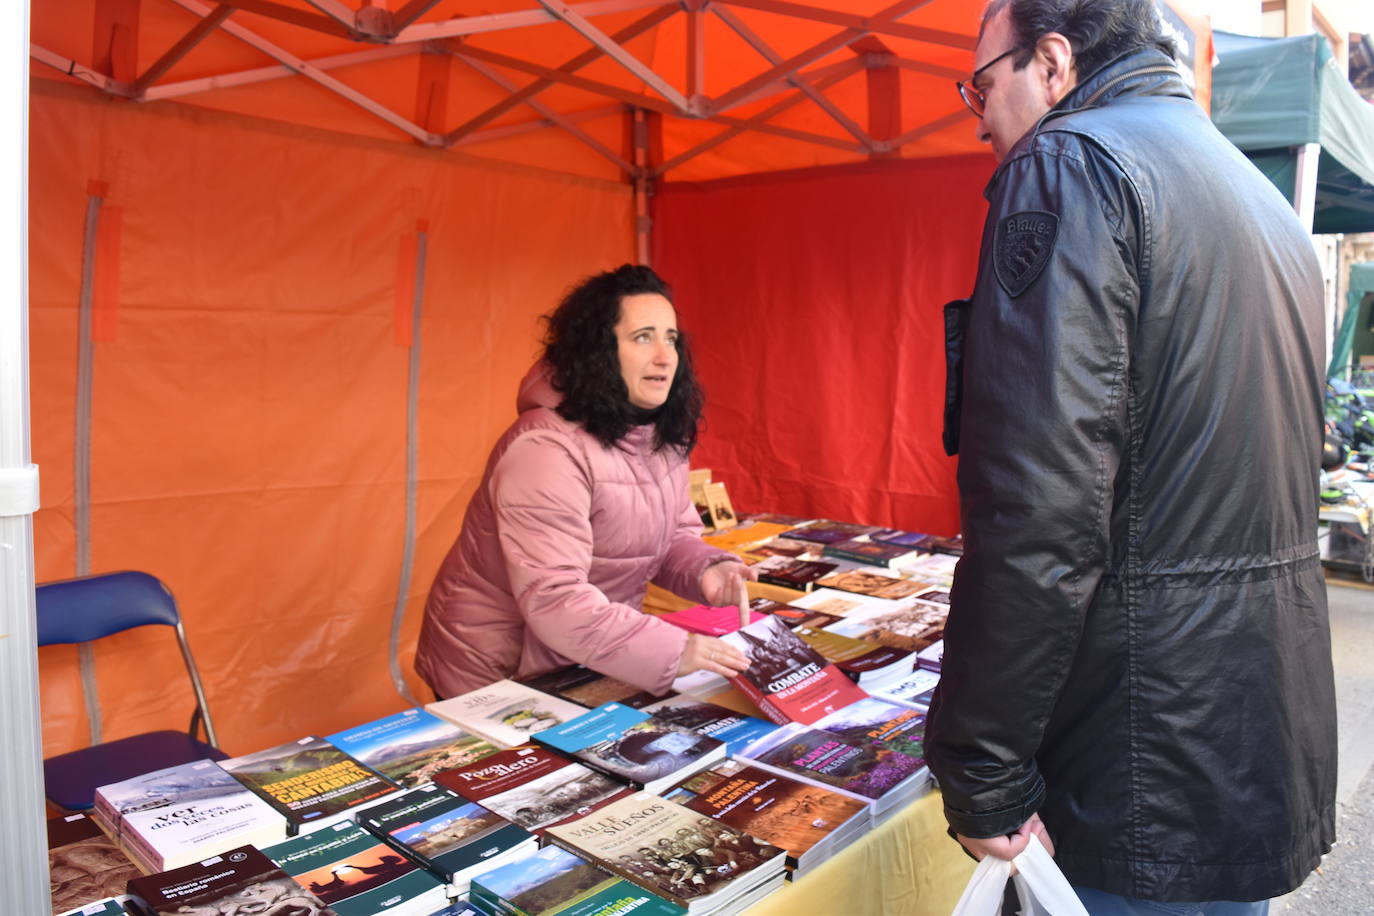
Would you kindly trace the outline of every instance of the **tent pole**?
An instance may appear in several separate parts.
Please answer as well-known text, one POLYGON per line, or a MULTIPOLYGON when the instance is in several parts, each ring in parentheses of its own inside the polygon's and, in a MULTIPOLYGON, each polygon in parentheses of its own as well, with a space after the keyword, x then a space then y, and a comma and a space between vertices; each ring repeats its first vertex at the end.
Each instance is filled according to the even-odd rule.
POLYGON ((650 176, 649 163, 649 132, 647 114, 643 108, 635 107, 632 114, 632 137, 635 168, 632 176, 634 199, 636 258, 638 264, 650 266, 651 234, 651 219, 649 215, 648 194, 650 176))
POLYGON ((1320 143, 1308 143, 1298 148, 1297 155, 1293 206, 1306 231, 1311 235, 1314 224, 1318 166, 1321 150, 1320 143))
POLYGON ((0 124, 7 125, 0 135, 11 138, 0 144, 0 736, 0 811, 6 812, 0 823, 0 911, 17 914, 48 913, 51 909, 46 852, 34 597, 32 514, 38 505, 38 475, 30 454, 27 301, 27 131, 29 2, 0 4, 0 31, 11 50, 0 58, 9 62, 0 73, 0 124))

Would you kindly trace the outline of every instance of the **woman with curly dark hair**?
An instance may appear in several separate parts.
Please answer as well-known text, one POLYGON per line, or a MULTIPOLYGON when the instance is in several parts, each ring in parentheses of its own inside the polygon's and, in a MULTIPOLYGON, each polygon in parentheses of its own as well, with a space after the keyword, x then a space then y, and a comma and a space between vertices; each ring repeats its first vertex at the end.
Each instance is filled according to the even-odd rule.
POLYGON ((441 567, 429 594, 415 668, 441 698, 464 693, 505 677, 526 678, 575 662, 654 693, 665 693, 677 676, 705 669, 728 677, 747 667, 747 658, 727 642, 683 631, 640 610, 650 580, 688 599, 732 605, 751 572, 732 556, 702 543, 700 519, 688 496, 687 457, 695 443, 703 399, 666 285, 650 268, 628 264, 587 279, 569 291, 547 321, 544 356, 523 380, 517 401, 520 416, 495 445, 465 518, 462 532, 441 567))

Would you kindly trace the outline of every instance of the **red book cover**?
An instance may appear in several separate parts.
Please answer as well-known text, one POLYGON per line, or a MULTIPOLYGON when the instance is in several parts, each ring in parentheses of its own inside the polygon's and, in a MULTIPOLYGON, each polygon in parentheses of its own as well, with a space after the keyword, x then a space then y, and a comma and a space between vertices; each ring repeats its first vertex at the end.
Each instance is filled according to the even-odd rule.
POLYGON ((791 722, 809 724, 868 695, 843 673, 803 641, 776 617, 770 616, 723 638, 740 648, 750 657, 750 667, 741 675, 730 680, 773 721, 780 724, 791 722))

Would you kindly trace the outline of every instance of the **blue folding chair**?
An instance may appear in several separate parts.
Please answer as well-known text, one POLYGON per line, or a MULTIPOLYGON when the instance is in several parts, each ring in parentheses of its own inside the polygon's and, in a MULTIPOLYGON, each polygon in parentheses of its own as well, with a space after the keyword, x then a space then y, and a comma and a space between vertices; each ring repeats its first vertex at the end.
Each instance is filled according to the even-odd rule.
POLYGON ((95 788, 170 766, 202 759, 225 760, 228 755, 219 750, 199 673, 190 650, 174 597, 160 580, 144 572, 124 571, 40 584, 36 589, 37 641, 39 646, 89 642, 145 624, 173 627, 197 702, 186 733, 170 730, 149 732, 98 744, 50 758, 43 762, 48 801, 69 812, 82 811, 93 808, 95 788), (206 742, 197 738, 203 723, 206 742))

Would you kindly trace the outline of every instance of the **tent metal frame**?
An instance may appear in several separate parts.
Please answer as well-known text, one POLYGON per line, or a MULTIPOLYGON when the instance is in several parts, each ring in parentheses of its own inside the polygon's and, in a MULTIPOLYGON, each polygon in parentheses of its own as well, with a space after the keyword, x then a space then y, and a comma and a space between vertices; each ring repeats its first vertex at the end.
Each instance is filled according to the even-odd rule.
POLYGON ((889 66, 955 80, 963 72, 891 54, 857 53, 854 59, 806 70, 826 58, 865 39, 887 36, 972 51, 975 37, 908 24, 900 20, 932 0, 898 0, 871 17, 785 0, 593 0, 579 3, 539 0, 529 9, 421 23, 417 21, 441 0, 409 0, 393 11, 363 0, 303 0, 310 10, 271 0, 167 0, 195 17, 186 33, 132 81, 126 82, 31 43, 30 58, 112 95, 141 102, 178 98, 274 79, 303 76, 423 145, 449 149, 549 128, 566 132, 621 169, 631 184, 659 177, 741 133, 751 131, 872 157, 896 154, 903 145, 972 117, 962 110, 886 138, 876 138, 826 94, 826 89, 860 71, 889 66), (427 129, 328 72, 336 69, 369 64, 417 53, 440 53, 457 59, 509 93, 504 99, 459 125, 446 129, 427 129), (633 162, 577 126, 588 119, 628 114, 632 124, 640 111, 719 124, 723 131, 663 163, 636 155, 633 162), (589 43, 587 50, 556 67, 472 45, 468 37, 559 22, 589 43), (761 56, 765 69, 713 98, 703 92, 710 59, 704 21, 713 14, 761 56), (218 31, 250 45, 274 62, 262 67, 164 83, 172 68, 218 31), (674 86, 626 48, 632 39, 678 15, 685 18, 687 74, 684 87, 674 86), (368 45, 365 49, 306 60, 232 19, 241 11, 368 45), (738 16, 738 10, 756 11, 840 27, 834 34, 786 58, 738 16), (571 87, 616 104, 573 113, 556 111, 534 97, 554 85, 571 87), (845 135, 837 136, 784 126, 773 119, 805 100, 814 103, 845 135), (646 89, 638 91, 576 74, 584 66, 601 59, 613 60, 646 89), (651 11, 611 34, 594 24, 594 18, 637 10, 651 11), (521 105, 532 110, 537 120, 482 130, 490 122, 521 105), (773 104, 747 117, 731 116, 732 109, 767 100, 773 104), (503 71, 527 74, 534 78, 521 86, 503 71))

